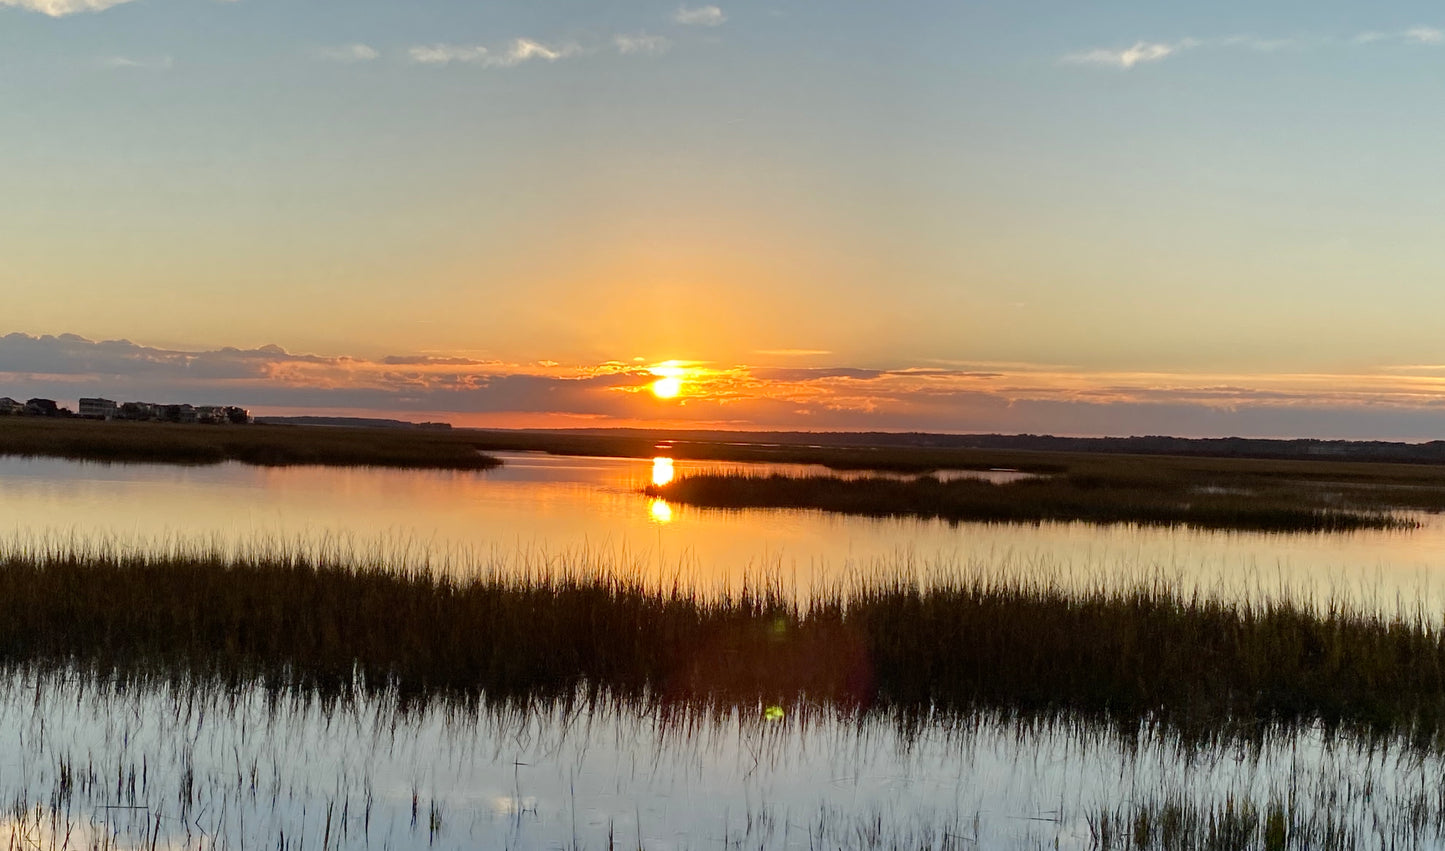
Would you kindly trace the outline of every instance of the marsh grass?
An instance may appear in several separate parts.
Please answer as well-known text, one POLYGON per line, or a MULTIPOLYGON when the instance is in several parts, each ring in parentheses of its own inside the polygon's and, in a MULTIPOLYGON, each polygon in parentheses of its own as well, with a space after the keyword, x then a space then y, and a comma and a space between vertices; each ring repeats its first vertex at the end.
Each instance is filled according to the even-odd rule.
POLYGON ((1445 747, 1445 641, 1432 613, 1371 614, 1328 601, 1231 601, 1184 594, 1171 585, 1068 591, 1057 587, 962 578, 926 586, 880 579, 799 597, 764 582, 710 597, 681 586, 659 588, 614 575, 484 574, 467 580, 426 570, 399 572, 363 562, 330 561, 283 550, 235 556, 178 550, 167 553, 54 549, 0 553, 0 664, 13 671, 77 671, 101 681, 211 684, 344 701, 358 694, 394 693, 403 706, 519 707, 556 702, 614 702, 644 710, 709 715, 777 711, 796 718, 813 712, 889 718, 906 728, 962 722, 980 713, 1032 720, 1080 719, 1124 730, 1151 727, 1194 741, 1259 739, 1274 730, 1311 726, 1374 738, 1395 737, 1428 751, 1445 747))
POLYGON ((1346 851, 1366 847, 1401 848, 1434 847, 1445 833, 1445 798, 1437 787, 1375 802, 1373 790, 1326 787, 1319 800, 1301 800, 1289 795, 1274 795, 1262 803, 1229 793, 1214 801, 1169 796, 1098 809, 1087 816, 1092 847, 1104 851, 1131 849, 1135 851, 1208 851, 1312 849, 1316 851, 1346 851), (1349 805, 1372 804, 1373 818, 1365 821, 1346 815, 1349 805))
POLYGON ((1359 496, 1356 503, 1342 504, 1339 492, 1275 481, 1220 484, 1217 478, 1193 479, 1146 468, 1106 472, 1076 472, 999 484, 971 479, 943 481, 931 476, 910 478, 762 475, 732 472, 685 475, 665 485, 644 488, 648 496, 699 507, 723 509, 772 508, 809 509, 861 516, 939 519, 947 521, 1018 522, 1074 521, 1280 532, 1339 532, 1366 529, 1410 529, 1417 524, 1359 496))
POLYGON ((257 425, 227 426, 137 422, 107 422, 42 418, 0 417, 0 455, 42 456, 111 463, 156 463, 211 464, 232 461, 264 466, 311 465, 477 470, 496 467, 501 462, 480 452, 474 444, 447 431, 341 428, 257 425))

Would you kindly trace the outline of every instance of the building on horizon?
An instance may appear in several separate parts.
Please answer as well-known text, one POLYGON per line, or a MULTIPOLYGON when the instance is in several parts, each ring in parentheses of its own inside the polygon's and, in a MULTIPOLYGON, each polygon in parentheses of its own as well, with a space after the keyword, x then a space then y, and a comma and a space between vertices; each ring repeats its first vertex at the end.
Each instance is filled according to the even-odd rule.
POLYGON ((115 419, 117 412, 117 403, 108 399, 94 397, 96 398, 80 398, 78 402, 78 415, 83 418, 108 420, 115 419))
POLYGON ((27 415, 53 417, 69 415, 68 409, 61 408, 54 400, 36 397, 26 401, 24 411, 27 415))

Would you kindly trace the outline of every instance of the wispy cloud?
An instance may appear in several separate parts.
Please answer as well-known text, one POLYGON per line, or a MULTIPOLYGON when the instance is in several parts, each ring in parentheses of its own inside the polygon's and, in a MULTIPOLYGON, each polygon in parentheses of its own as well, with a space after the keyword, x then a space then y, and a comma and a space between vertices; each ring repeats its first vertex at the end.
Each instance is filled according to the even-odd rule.
POLYGON ((581 52, 581 47, 573 42, 554 46, 526 38, 516 38, 505 49, 495 50, 482 45, 465 45, 443 44, 413 46, 407 53, 414 63, 437 65, 455 63, 473 64, 491 68, 502 68, 513 67, 534 60, 552 62, 573 56, 581 52))
POLYGON ((1191 38, 1172 43, 1139 41, 1129 47, 1120 49, 1098 48, 1066 55, 1062 61, 1072 64, 1099 65, 1128 69, 1142 63, 1157 62, 1181 51, 1197 46, 1198 42, 1191 38))
POLYGON ((1115 48, 1095 48, 1066 54, 1059 60, 1066 64, 1089 65, 1127 70, 1143 64, 1154 63, 1195 49, 1246 50, 1261 53, 1272 53, 1287 50, 1300 50, 1350 44, 1360 45, 1382 43, 1434 46, 1445 44, 1445 30, 1428 26, 1416 26, 1404 30, 1392 31, 1369 30, 1344 38, 1329 36, 1312 36, 1262 37, 1251 33, 1212 38, 1187 37, 1172 41, 1138 41, 1127 47, 1115 48))
POLYGON ((1415 44, 1438 45, 1445 41, 1445 32, 1440 29, 1431 27, 1415 27, 1402 32, 1401 37, 1404 41, 1415 44))
POLYGON ((620 34, 614 37, 614 43, 618 51, 623 54, 660 54, 670 50, 672 43, 667 37, 642 33, 636 34, 620 34))
POLYGON ((1306 42, 1298 37, 1284 37, 1266 38, 1250 34, 1233 35, 1216 41, 1222 47, 1242 48, 1258 52, 1269 53, 1302 46, 1306 42))
POLYGON ((708 5, 697 7, 684 6, 680 6, 673 15, 673 19, 677 24, 714 27, 724 23, 727 19, 725 14, 717 5, 708 5))
POLYGON ((98 12, 131 0, 0 0, 0 6, 13 7, 41 13, 54 17, 58 17, 85 12, 98 12))
POLYGON ((136 58, 124 56, 113 56, 101 60, 100 65, 105 68, 112 69, 131 69, 165 71, 174 68, 173 57, 167 56, 148 58, 136 58))
POLYGON ((373 47, 364 43, 353 43, 350 44, 320 47, 315 52, 319 58, 329 61, 345 63, 365 62, 378 59, 381 53, 373 47))
POLYGON ((489 54, 488 48, 480 46, 468 46, 444 44, 412 46, 408 52, 411 61, 421 64, 446 64, 454 62, 463 62, 474 63, 483 61, 489 54))

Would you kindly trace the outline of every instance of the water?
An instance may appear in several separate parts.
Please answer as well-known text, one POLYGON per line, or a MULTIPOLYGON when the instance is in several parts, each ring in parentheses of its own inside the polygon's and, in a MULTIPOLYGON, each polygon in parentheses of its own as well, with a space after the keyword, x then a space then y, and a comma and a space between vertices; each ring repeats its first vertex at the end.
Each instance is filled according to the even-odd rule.
MULTIPOLYGON (((455 716, 436 710, 403 717, 383 698, 328 712, 311 702, 272 707, 257 692, 193 694, 152 689, 124 693, 16 674, 0 687, 0 844, 15 836, 23 847, 106 844, 117 848, 264 846, 327 842, 349 847, 680 848, 944 847, 1091 847, 1090 817, 1102 808, 1169 797, 1213 803, 1229 795, 1261 805, 1284 793, 1322 800, 1354 824, 1394 823, 1411 791, 1434 786, 1445 765, 1327 740, 1311 730, 1253 751, 1188 749, 1148 733, 1126 743, 1103 731, 982 719, 965 730, 928 726, 907 738, 883 719, 775 718, 748 710, 683 727, 624 707, 455 716)), ((201 540, 223 548, 278 542, 386 553, 467 570, 477 566, 594 563, 718 588, 769 572, 802 589, 867 574, 931 575, 964 572, 1087 585, 1166 579, 1228 595, 1303 593, 1346 596, 1376 608, 1445 610, 1445 523, 1425 514, 1419 530, 1322 535, 1229 533, 1065 523, 1016 526, 837 517, 807 511, 713 511, 661 503, 638 493, 649 481, 698 470, 817 472, 816 468, 508 454, 503 467, 484 472, 90 464, 50 459, 0 458, 0 538, 148 544, 201 540)))
POLYGON ((502 453, 505 465, 492 471, 467 472, 307 467, 264 468, 232 463, 213 466, 101 465, 53 459, 0 458, 0 537, 43 537, 142 543, 201 539, 224 547, 266 541, 325 543, 457 564, 554 561, 605 563, 669 582, 679 577, 706 587, 735 585, 750 575, 775 574, 802 591, 853 576, 905 572, 919 577, 970 571, 1071 584, 1130 583, 1158 578, 1234 596, 1291 593, 1350 598, 1390 610, 1419 601, 1430 612, 1445 612, 1445 521, 1423 513, 1419 530, 1322 534, 1227 532, 1073 523, 1014 525, 846 517, 806 511, 722 511, 667 504, 638 493, 653 477, 716 469, 795 473, 821 470, 802 466, 551 456, 539 453, 502 453))

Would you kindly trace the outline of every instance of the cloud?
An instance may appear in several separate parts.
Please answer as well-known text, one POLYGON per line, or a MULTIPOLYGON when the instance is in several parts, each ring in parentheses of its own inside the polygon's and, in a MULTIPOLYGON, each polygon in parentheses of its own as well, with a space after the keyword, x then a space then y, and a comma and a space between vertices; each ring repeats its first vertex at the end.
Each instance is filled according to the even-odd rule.
POLYGON ((784 348, 780 349, 769 349, 755 350, 755 354, 790 357, 795 356, 821 356, 833 354, 828 350, 795 348, 784 348))
POLYGON ((414 46, 408 51, 411 61, 421 64, 447 64, 453 62, 479 62, 489 55, 487 48, 480 46, 465 46, 442 44, 425 46, 414 46))
POLYGON ((728 18, 718 6, 710 5, 695 7, 684 6, 678 7, 672 18, 677 24, 714 27, 724 23, 728 18))
MULTIPOLYGON (((1301 39, 1295 37, 1267 38, 1247 34, 1226 37, 1217 41, 1220 46, 1227 47, 1239 47, 1263 53, 1269 53, 1301 46, 1301 39)), ((1192 40, 1199 44, 1205 43, 1198 40, 1192 40)))
POLYGON ((555 427, 559 424, 930 430, 1100 434, 1245 434, 1265 436, 1426 437, 1445 433, 1445 379, 1433 364, 1394 366, 1363 374, 1213 374, 1094 372, 1046 364, 995 365, 989 370, 910 366, 880 369, 833 364, 816 368, 760 368, 691 362, 681 364, 686 392, 677 400, 660 400, 646 390, 657 377, 649 364, 619 361, 566 365, 550 361, 507 363, 433 353, 374 359, 292 353, 277 345, 190 351, 145 346, 126 340, 93 341, 76 335, 34 336, 18 333, 0 337, 0 396, 47 397, 71 406, 81 395, 144 401, 242 405, 260 413, 318 413, 448 420, 459 423, 555 427))
POLYGON ((1072 64, 1101 65, 1129 69, 1140 63, 1157 62, 1190 47, 1196 46, 1197 42, 1191 39, 1186 39, 1179 42, 1171 43, 1149 42, 1140 41, 1127 48, 1121 49, 1095 49, 1065 56, 1062 61, 1072 64))
POLYGON ((1401 34, 1403 40, 1410 43, 1428 45, 1438 45, 1445 41, 1445 32, 1440 29, 1431 27, 1414 27, 1401 34))
POLYGON ((1172 42, 1138 41, 1126 48, 1097 48, 1067 54, 1059 60, 1066 64, 1105 66, 1127 70, 1143 64, 1154 63, 1193 49, 1243 49, 1261 53, 1272 53, 1289 49, 1322 48, 1346 43, 1359 44, 1394 43, 1433 46, 1445 44, 1445 30, 1428 26, 1418 26, 1394 32, 1373 30, 1364 31, 1346 39, 1327 36, 1302 37, 1298 36, 1268 38, 1250 34, 1240 34, 1215 38, 1186 37, 1172 42))
POLYGON ((169 56, 139 59, 125 56, 114 56, 101 60, 100 66, 111 69, 171 70, 174 66, 174 59, 169 56))
POLYGON ((620 34, 614 37, 614 43, 619 52, 625 55, 636 54, 659 54, 667 52, 671 47, 671 41, 665 37, 643 33, 636 34, 620 34))
POLYGON ((750 376, 765 381, 800 382, 820 381, 827 379, 843 379, 867 381, 879 378, 887 374, 882 370, 841 367, 833 368, 757 368, 749 370, 750 376))
MULTIPOLYGON (((414 356, 388 356, 382 359, 381 363, 389 365, 435 365, 458 366, 473 366, 495 364, 495 361, 483 361, 462 357, 414 356)), ((555 366, 555 361, 549 364, 555 366)))
POLYGON ((349 44, 317 48, 316 53, 319 58, 331 61, 345 63, 365 62, 377 59, 380 55, 379 51, 369 45, 361 43, 349 44))
POLYGON ((483 45, 462 45, 440 44, 413 47, 408 51, 411 61, 421 64, 449 64, 454 62, 472 64, 490 68, 514 67, 532 60, 552 62, 581 53, 581 47, 574 43, 552 46, 527 38, 516 38, 504 50, 495 51, 483 45))
POLYGON ((1445 30, 1427 26, 1417 26, 1399 31, 1386 31, 1372 30, 1360 32, 1348 40, 1355 44, 1372 44, 1392 42, 1419 45, 1439 45, 1445 42, 1445 30))
POLYGON ((86 12, 98 12, 131 0, 0 0, 0 6, 8 6, 41 13, 53 17, 59 17, 86 12))
POLYGON ((567 44, 557 47, 550 47, 539 42, 524 38, 519 38, 514 40, 509 50, 499 59, 497 64, 508 67, 534 59, 540 59, 550 62, 580 53, 580 47, 574 44, 567 44))

